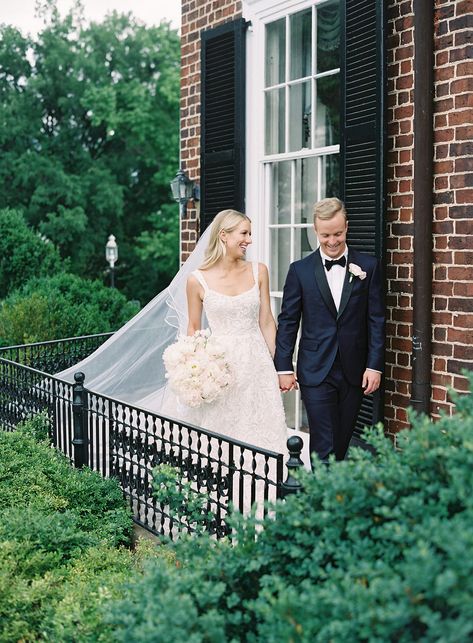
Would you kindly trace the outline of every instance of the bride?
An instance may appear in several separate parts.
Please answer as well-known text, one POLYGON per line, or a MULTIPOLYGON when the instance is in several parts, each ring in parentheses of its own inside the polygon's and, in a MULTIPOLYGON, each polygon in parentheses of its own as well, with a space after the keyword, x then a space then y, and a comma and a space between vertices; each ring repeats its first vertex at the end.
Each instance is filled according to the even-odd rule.
POLYGON ((187 281, 188 326, 187 331, 189 336, 201 328, 202 312, 204 312, 212 334, 224 348, 233 374, 233 381, 227 393, 213 403, 190 410, 187 417, 193 423, 215 432, 222 433, 251 445, 282 453, 286 451, 287 430, 278 379, 272 360, 275 347, 276 326, 270 307, 268 270, 264 264, 246 261, 247 248, 251 245, 251 221, 247 216, 229 208, 218 213, 211 225, 210 236, 202 266, 191 273, 187 281))

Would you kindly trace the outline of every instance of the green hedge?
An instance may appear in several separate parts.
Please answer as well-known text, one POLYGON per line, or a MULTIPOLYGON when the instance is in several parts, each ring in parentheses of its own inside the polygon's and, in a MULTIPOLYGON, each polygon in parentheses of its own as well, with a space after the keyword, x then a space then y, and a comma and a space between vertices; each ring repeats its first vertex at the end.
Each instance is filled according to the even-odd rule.
POLYGON ((118 290, 104 286, 101 282, 84 279, 65 272, 53 276, 30 279, 22 288, 10 294, 0 305, 0 335, 2 345, 18 344, 113 331, 120 327, 139 311, 138 305, 128 301, 118 290))
POLYGON ((77 528, 91 535, 96 541, 105 540, 112 546, 129 543, 132 522, 129 512, 125 506, 121 490, 114 480, 102 478, 99 474, 87 469, 80 471, 73 469, 65 457, 51 448, 47 442, 37 442, 36 437, 38 430, 37 425, 46 422, 41 415, 24 427, 12 433, 0 432, 0 508, 3 510, 11 508, 19 512, 28 509, 38 511, 46 515, 55 512, 68 512, 77 528))
POLYGON ((121 596, 124 581, 141 568, 141 558, 150 556, 149 548, 137 555, 116 546, 130 543, 132 521, 118 485, 88 470, 79 471, 72 469, 66 459, 51 448, 45 438, 47 432, 46 419, 38 416, 14 433, 0 432, 0 642, 51 640, 112 640, 109 626, 103 621, 101 607, 114 597, 121 596))
POLYGON ((254 520, 237 521, 235 544, 217 543, 206 537, 174 545, 178 565, 171 567, 157 561, 142 580, 128 587, 125 599, 118 602, 106 619, 115 626, 114 636, 117 641, 199 642, 204 641, 321 641, 449 641, 457 643, 473 639, 473 413, 472 394, 457 398, 457 415, 432 423, 424 417, 413 418, 413 429, 400 433, 397 451, 379 429, 368 432, 367 437, 377 454, 356 450, 349 461, 316 466, 314 473, 302 473, 305 492, 277 505, 277 519, 266 518, 263 529, 256 532, 254 520))

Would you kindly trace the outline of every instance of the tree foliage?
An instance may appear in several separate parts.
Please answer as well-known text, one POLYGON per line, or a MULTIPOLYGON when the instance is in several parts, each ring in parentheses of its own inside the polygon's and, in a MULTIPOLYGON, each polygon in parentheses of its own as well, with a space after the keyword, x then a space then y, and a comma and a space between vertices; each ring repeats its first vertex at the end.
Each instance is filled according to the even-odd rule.
POLYGON ((120 247, 117 280, 129 297, 145 301, 166 285, 178 266, 178 215, 175 207, 170 211, 169 182, 178 166, 179 88, 179 38, 165 21, 156 27, 146 27, 130 15, 109 14, 101 23, 85 23, 80 3, 63 18, 58 13, 55 0, 47 0, 41 9, 45 25, 36 39, 31 39, 10 26, 0 26, 0 206, 21 209, 28 224, 48 237, 58 248, 63 258, 70 258, 71 269, 82 276, 102 277, 104 267, 104 247, 109 233, 115 234, 120 247))
POLYGON ((63 267, 59 254, 53 244, 30 228, 26 223, 21 213, 16 210, 5 209, 0 211, 0 299, 15 289, 20 287, 33 277, 52 275, 60 271, 63 267))

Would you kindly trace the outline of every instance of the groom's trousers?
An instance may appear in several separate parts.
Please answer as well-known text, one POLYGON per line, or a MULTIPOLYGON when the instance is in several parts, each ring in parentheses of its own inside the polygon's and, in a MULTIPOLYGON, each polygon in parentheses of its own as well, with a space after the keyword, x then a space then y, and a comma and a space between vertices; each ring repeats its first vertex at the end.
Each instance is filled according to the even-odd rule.
POLYGON ((325 380, 319 386, 310 386, 300 385, 301 394, 307 413, 310 432, 310 442, 309 446, 311 454, 316 453, 321 460, 326 460, 330 454, 334 453, 337 460, 343 460, 349 445, 363 397, 363 389, 359 386, 350 385, 343 372, 338 354, 325 380))

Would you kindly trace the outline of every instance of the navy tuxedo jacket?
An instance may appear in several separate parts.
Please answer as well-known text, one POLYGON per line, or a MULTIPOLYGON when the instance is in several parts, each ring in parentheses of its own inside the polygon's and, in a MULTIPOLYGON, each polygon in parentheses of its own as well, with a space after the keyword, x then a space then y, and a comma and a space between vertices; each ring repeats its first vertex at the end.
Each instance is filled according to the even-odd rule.
POLYGON ((347 266, 339 310, 337 312, 326 277, 325 270, 319 250, 302 259, 291 264, 285 283, 281 312, 278 318, 278 329, 276 339, 275 366, 277 371, 293 371, 293 355, 300 322, 301 332, 297 363, 297 374, 300 385, 317 386, 326 378, 339 351, 343 373, 352 385, 361 386, 363 373, 366 368, 383 371, 384 365, 384 353, 385 323, 383 297, 379 264, 376 258, 349 248, 347 266), (367 273, 364 281, 348 272, 349 263, 354 263, 367 273))

